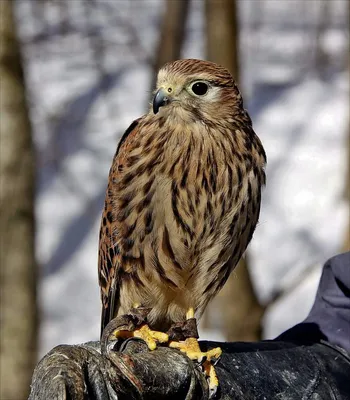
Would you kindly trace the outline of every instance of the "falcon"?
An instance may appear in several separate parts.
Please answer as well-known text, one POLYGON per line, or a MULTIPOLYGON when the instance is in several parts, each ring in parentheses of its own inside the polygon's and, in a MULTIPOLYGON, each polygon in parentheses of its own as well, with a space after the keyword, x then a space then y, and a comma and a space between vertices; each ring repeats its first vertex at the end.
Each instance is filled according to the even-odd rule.
MULTIPOLYGON (((265 183, 266 156, 262 144, 253 129, 251 119, 244 108, 241 94, 228 70, 212 62, 192 59, 185 59, 168 63, 159 70, 153 103, 148 113, 133 122, 121 138, 111 166, 100 232, 99 257, 99 280, 102 302, 101 330, 115 317, 134 313, 138 310, 147 310, 147 315, 132 332, 114 331, 114 337, 138 336, 144 338, 152 350, 159 341, 184 351, 192 359, 205 359, 205 368, 211 389, 219 384, 209 360, 221 356, 220 347, 202 353, 199 347, 196 332, 184 328, 188 322, 200 317, 209 302, 220 290, 239 261, 252 237, 259 217, 262 187, 265 183), (172 334, 182 328, 185 333, 181 340, 172 340, 172 334)), ((134 97, 141 90, 135 86, 134 97)))

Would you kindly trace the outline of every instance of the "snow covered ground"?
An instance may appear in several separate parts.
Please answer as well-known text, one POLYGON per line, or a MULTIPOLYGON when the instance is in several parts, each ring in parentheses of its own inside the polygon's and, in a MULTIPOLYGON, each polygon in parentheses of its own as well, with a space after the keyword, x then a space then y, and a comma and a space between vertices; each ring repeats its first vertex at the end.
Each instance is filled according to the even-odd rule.
MULTIPOLYGON (((86 7, 88 2, 77 0, 69 2, 66 11, 62 6, 63 2, 39 2, 31 0, 18 0, 17 13, 23 48, 37 155, 37 255, 41 268, 39 301, 42 312, 40 342, 41 355, 58 343, 76 343, 98 338, 100 304, 97 280, 97 250, 99 223, 108 171, 118 138, 131 122, 145 111, 149 94, 151 74, 150 61, 154 52, 163 5, 161 0, 144 1, 138 0, 97 1, 95 6, 86 7)), ((345 158, 349 100, 348 61, 347 0, 332 0, 324 30, 320 31, 318 22, 322 16, 322 1, 277 0, 240 0, 242 87, 245 93, 245 102, 268 156, 267 187, 264 193, 260 223, 250 247, 254 283, 261 301, 267 301, 276 290, 286 289, 288 294, 270 308, 265 318, 265 337, 272 338, 304 317, 311 307, 320 274, 321 263, 340 250, 348 218, 348 210, 343 199, 346 163, 345 158), (322 67, 318 66, 315 44, 318 40, 325 61, 322 67), (288 290, 306 268, 310 271, 296 289, 288 290)), ((193 0, 182 57, 204 58, 204 40, 203 1, 193 0)), ((204 332, 206 337, 220 338, 220 331, 204 332)))

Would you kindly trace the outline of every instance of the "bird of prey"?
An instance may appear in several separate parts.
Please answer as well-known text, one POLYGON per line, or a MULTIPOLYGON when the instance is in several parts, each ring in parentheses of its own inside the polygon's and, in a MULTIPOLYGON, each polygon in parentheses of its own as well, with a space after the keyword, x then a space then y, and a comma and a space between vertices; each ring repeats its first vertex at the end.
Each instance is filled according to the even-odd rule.
MULTIPOLYGON (((228 70, 212 62, 192 59, 185 59, 168 63, 159 70, 153 104, 148 113, 133 122, 121 138, 111 166, 100 232, 99 259, 99 279, 102 301, 102 330, 114 317, 128 314, 133 308, 142 307, 148 310, 147 321, 131 334, 145 338, 150 348, 155 348, 157 342, 166 342, 170 338, 164 332, 202 314, 207 304, 223 286, 244 252, 254 232, 260 212, 261 189, 265 182, 265 169, 266 157, 262 144, 253 129, 251 120, 243 105, 241 94, 228 70)), ((184 351, 194 359, 199 354, 209 359, 220 354, 220 349, 205 353, 200 352, 197 339, 190 337, 181 342, 174 341, 169 344, 184 351)), ((215 374, 209 365, 208 370, 212 386, 217 385, 215 374)))

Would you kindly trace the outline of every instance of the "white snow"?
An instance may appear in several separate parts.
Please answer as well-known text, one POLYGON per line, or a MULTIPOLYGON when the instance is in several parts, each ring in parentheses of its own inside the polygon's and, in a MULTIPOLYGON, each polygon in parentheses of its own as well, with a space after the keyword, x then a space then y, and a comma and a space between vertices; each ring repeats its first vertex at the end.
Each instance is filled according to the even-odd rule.
MULTIPOLYGON (((22 40, 37 155, 38 180, 36 209, 37 223, 37 256, 41 269, 39 300, 41 311, 40 351, 41 355, 57 344, 82 342, 98 338, 100 307, 97 279, 97 253, 99 224, 108 172, 118 139, 131 121, 146 111, 150 93, 151 61, 155 49, 163 4, 162 0, 100 1, 89 11, 84 1, 67 2, 67 35, 61 31, 65 13, 58 2, 42 3, 42 13, 36 1, 18 0, 17 6, 20 36, 22 40), (109 85, 103 91, 99 86, 101 71, 108 76, 109 85)), ((322 264, 329 257, 340 251, 348 218, 348 209, 344 201, 346 135, 348 127, 349 83, 346 69, 348 57, 347 1, 332 0, 329 15, 319 43, 328 63, 316 70, 315 47, 321 1, 274 0, 240 1, 242 87, 247 108, 268 155, 267 186, 264 192, 260 223, 249 250, 255 287, 261 300, 266 301, 278 290, 284 289, 289 293, 269 309, 264 320, 265 337, 272 338, 306 316, 313 302, 322 264), (289 289, 306 268, 311 271, 296 289, 289 289)), ((203 2, 193 0, 182 56, 204 58, 204 38, 203 2)), ((203 333, 203 338, 223 339, 222 333, 214 328, 203 333)))

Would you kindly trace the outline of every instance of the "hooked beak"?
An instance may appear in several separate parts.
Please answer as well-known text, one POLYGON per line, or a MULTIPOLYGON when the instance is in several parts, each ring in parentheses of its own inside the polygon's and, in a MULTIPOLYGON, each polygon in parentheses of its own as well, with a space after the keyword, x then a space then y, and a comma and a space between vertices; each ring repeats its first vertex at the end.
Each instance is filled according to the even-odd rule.
POLYGON ((154 114, 157 114, 159 110, 159 108, 170 103, 171 100, 165 90, 166 89, 160 88, 155 95, 153 101, 153 110, 154 114))

